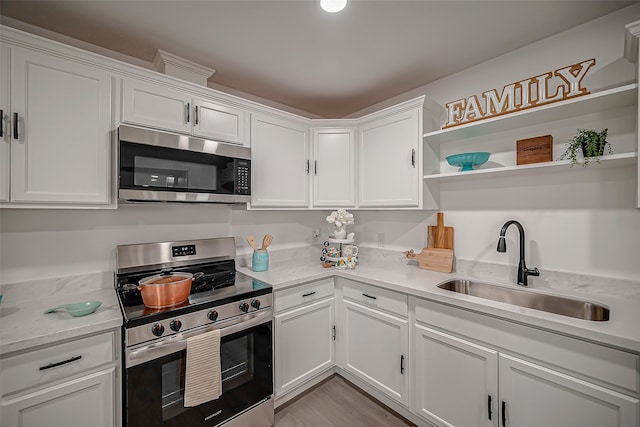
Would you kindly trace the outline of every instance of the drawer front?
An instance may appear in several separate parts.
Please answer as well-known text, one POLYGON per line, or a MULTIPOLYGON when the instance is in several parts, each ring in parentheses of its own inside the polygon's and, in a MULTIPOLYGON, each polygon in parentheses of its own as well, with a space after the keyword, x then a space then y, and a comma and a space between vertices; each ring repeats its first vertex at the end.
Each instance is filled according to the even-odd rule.
POLYGON ((507 353, 514 353, 521 357, 568 371, 578 376, 602 382, 607 386, 637 393, 640 391, 639 383, 640 379, 638 369, 640 362, 638 355, 581 340, 502 320, 450 306, 416 298, 415 312, 417 321, 443 330, 497 347, 507 353))
POLYGON ((64 343, 9 357, 1 361, 0 375, 3 396, 24 389, 64 378, 95 367, 112 362, 115 358, 114 349, 115 334, 111 332, 64 343))
POLYGON ((392 313, 406 318, 408 314, 407 299, 407 295, 366 284, 345 279, 339 278, 338 283, 342 285, 344 298, 360 303, 366 306, 372 307, 392 313))
POLYGON ((280 291, 276 291, 274 295, 274 309, 275 313, 295 307, 311 303, 330 296, 334 296, 334 278, 329 278, 297 286, 280 291))

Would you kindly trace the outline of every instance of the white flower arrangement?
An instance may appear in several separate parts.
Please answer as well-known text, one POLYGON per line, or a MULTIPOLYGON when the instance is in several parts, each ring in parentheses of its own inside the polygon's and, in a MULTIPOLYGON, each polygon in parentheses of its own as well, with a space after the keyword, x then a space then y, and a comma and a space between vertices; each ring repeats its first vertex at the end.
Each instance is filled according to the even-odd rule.
POLYGON ((333 211, 330 215, 326 217, 327 222, 334 225, 339 228, 343 227, 345 225, 349 225, 354 224, 354 219, 353 214, 349 213, 344 209, 338 209, 337 211, 333 211))

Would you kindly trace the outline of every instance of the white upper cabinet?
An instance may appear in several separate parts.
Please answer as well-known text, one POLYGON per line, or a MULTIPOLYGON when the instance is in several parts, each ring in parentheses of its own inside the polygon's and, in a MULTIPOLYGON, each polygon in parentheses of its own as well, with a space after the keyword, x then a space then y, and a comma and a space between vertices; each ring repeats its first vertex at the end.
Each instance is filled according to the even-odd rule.
POLYGON ((375 117, 359 126, 358 149, 358 203, 359 207, 420 207, 421 200, 422 143, 422 97, 419 102, 411 101, 400 106, 405 109, 396 113, 397 109, 375 113, 375 117))
MULTIPOLYGON (((6 118, 3 125, 10 143, 10 202, 18 204, 22 203, 67 204, 77 205, 94 204, 105 204, 110 203, 112 103, 112 76, 107 72, 85 64, 57 56, 16 47, 10 47, 10 106, 5 107, 8 92, 4 89, 6 74, 3 68, 2 110, 6 118)), ((7 139, 2 140, 3 181, 6 181, 6 172, 7 139)), ((6 64, 7 48, 3 46, 3 64, 6 64)), ((3 197, 6 197, 6 183, 3 183, 3 197)))
POLYGON ((323 206, 330 207, 355 207, 355 183, 356 177, 355 168, 356 164, 355 135, 355 129, 351 128, 336 129, 332 128, 315 128, 313 132, 313 205, 319 207, 323 206))
POLYGON ((292 120, 265 115, 253 114, 251 121, 252 177, 252 191, 251 206, 260 207, 309 207, 309 180, 311 167, 309 153, 309 127, 292 120))
POLYGON ((122 122, 192 135, 203 138, 223 141, 248 146, 250 142, 250 116, 249 112, 233 106, 194 97, 185 92, 168 88, 162 85, 129 79, 124 79, 122 89, 122 122))
POLYGON ((194 99, 193 134, 198 137, 215 139, 243 145, 249 146, 250 120, 250 115, 247 111, 237 108, 216 103, 206 101, 199 99, 194 99))
POLYGON ((9 202, 10 170, 10 150, 11 136, 9 128, 10 104, 10 51, 8 47, 4 45, 0 45, 0 202, 9 202))
POLYGON ((122 86, 122 106, 123 122, 148 126, 160 129, 187 133, 191 133, 191 96, 153 84, 125 79, 122 86))

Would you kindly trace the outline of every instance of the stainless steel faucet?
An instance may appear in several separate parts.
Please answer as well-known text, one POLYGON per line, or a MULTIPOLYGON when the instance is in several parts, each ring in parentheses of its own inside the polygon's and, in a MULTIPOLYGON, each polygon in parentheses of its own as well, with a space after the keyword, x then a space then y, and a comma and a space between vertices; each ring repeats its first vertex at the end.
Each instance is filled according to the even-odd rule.
POLYGON ((528 269, 525 262, 525 233, 523 227, 518 221, 510 220, 505 223, 501 229, 497 247, 497 252, 506 253, 506 242, 505 235, 508 228, 511 224, 515 224, 519 231, 520 247, 520 257, 517 275, 517 284, 523 286, 528 286, 528 276, 539 276, 539 272, 538 268, 528 269))

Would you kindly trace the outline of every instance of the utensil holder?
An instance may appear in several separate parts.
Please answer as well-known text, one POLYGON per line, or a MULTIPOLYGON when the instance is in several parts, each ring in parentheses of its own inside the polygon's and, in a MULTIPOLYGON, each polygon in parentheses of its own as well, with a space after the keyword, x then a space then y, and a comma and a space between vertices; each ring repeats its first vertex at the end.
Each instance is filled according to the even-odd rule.
POLYGON ((256 272, 267 271, 269 266, 269 253, 265 250, 255 250, 252 257, 252 270, 256 272))

